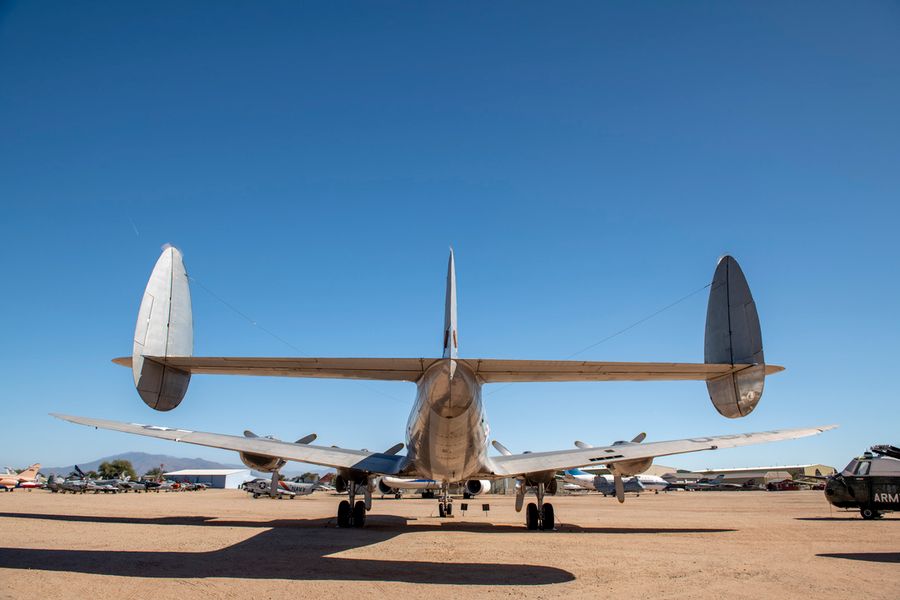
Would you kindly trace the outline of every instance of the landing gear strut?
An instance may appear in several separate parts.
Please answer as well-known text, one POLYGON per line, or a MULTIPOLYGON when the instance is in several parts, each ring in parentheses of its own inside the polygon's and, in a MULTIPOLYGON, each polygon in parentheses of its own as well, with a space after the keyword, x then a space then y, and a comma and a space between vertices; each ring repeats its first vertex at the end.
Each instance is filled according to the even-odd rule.
POLYGON ((526 526, 528 530, 535 530, 539 529, 547 531, 552 531, 555 527, 555 516, 552 504, 543 502, 546 489, 544 483, 538 483, 535 487, 535 491, 537 499, 537 503, 529 503, 526 508, 526 526))
POLYGON ((338 507, 337 518, 337 524, 339 528, 360 527, 364 526, 366 518, 366 502, 356 500, 357 489, 360 484, 353 481, 348 481, 347 486, 348 496, 349 500, 345 500, 341 501, 338 507))
POLYGON ((444 486, 441 490, 441 496, 438 507, 439 516, 443 518, 452 516, 452 499, 449 493, 449 486, 444 486))

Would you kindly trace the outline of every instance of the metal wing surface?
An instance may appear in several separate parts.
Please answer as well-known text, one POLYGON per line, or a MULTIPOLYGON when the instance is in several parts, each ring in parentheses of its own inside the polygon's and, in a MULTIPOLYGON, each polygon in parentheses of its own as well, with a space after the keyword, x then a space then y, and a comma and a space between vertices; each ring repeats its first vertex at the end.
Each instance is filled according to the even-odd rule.
MULTIPOLYGON (((144 359, 194 374, 214 374, 402 381, 417 381, 430 366, 443 359, 433 358, 314 358, 260 357, 161 357, 145 356, 144 359)), ((484 383, 519 382, 634 381, 669 380, 689 380, 708 381, 754 366, 746 364, 659 363, 489 359, 458 359, 467 364, 484 383)), ((132 357, 114 358, 116 364, 131 367, 132 357)), ((780 372, 784 367, 766 365, 766 375, 780 372)))
POLYGON ((258 437, 252 438, 133 423, 129 423, 51 413, 52 416, 71 422, 92 427, 210 447, 275 457, 295 461, 335 468, 357 469, 371 473, 393 475, 398 473, 407 461, 405 456, 393 455, 364 451, 293 443, 258 437))
POLYGON ((544 452, 538 452, 495 457, 489 458, 494 476, 512 476, 545 471, 556 471, 592 465, 602 465, 631 460, 758 444, 800 438, 815 435, 837 427, 832 425, 819 427, 726 435, 710 437, 699 437, 680 440, 640 443, 625 443, 602 447, 544 452))

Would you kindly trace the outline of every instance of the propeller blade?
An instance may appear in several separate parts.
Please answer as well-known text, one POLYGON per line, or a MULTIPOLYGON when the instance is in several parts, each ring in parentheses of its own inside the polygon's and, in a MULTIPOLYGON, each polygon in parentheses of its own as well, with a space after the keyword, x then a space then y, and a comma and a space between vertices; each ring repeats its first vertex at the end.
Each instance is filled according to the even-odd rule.
POLYGON ((271 481, 269 494, 273 498, 277 496, 277 489, 279 478, 279 470, 277 469, 273 471, 271 481))
POLYGON ((593 446, 584 442, 577 440, 574 443, 575 446, 581 449, 586 449, 593 448, 593 446))
POLYGON ((526 489, 525 483, 521 481, 517 481, 516 488, 515 508, 516 512, 521 512, 522 508, 523 508, 526 489))
POLYGON ((641 432, 630 441, 633 443, 640 443, 646 438, 646 434, 645 432, 641 432))
POLYGON ((296 440, 295 444, 308 444, 312 442, 317 438, 317 434, 312 433, 297 440, 296 440))
POLYGON ((503 455, 508 456, 512 455, 512 452, 508 450, 505 446, 498 441, 493 439, 492 443, 493 447, 503 455))
POLYGON ((395 455, 405 447, 406 446, 402 443, 398 443, 393 446, 384 452, 384 454, 389 455, 395 455))
POLYGON ((620 503, 624 503, 625 499, 624 492, 624 485, 623 481, 622 476, 617 474, 618 475, 614 475, 615 490, 617 499, 620 503))

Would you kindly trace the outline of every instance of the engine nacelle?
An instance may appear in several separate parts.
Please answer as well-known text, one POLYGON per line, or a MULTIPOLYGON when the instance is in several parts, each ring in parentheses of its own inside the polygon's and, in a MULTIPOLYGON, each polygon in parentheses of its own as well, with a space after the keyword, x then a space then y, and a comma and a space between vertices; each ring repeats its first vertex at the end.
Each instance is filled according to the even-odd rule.
POLYGON ((613 475, 619 475, 625 477, 629 477, 643 473, 649 469, 653 461, 653 457, 617 462, 608 464, 607 467, 613 475))
POLYGON ((472 496, 476 496, 490 491, 491 483, 489 480, 467 480, 465 486, 465 491, 472 496))
POLYGON ((241 452, 239 453, 241 461, 248 467, 254 470, 265 472, 272 472, 284 466, 287 462, 281 458, 255 454, 241 452))
POLYGON ((377 487, 379 491, 383 495, 387 495, 397 493, 395 492, 399 491, 386 484, 383 478, 379 478, 377 487))

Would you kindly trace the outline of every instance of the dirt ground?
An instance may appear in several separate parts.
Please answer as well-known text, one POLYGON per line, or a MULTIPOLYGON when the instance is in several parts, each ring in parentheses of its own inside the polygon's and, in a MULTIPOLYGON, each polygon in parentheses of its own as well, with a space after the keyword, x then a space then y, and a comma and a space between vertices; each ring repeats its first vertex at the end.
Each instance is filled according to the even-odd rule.
POLYGON ((250 599, 328 597, 390 598, 529 597, 542 598, 615 596, 634 598, 766 598, 773 597, 900 598, 900 515, 889 515, 881 521, 863 521, 858 514, 831 510, 820 492, 687 492, 629 497, 624 505, 597 495, 555 497, 553 501, 560 524, 558 532, 527 532, 523 516, 514 512, 512 497, 492 496, 469 501, 470 510, 462 516, 458 498, 453 519, 438 519, 435 501, 415 498, 376 500, 365 529, 337 530, 333 517, 339 497, 323 493, 292 500, 252 499, 243 492, 227 490, 160 494, 65 495, 17 490, 0 496, 0 598, 81 598, 210 597, 250 599), (488 515, 480 510, 482 502, 491 503, 488 515))

